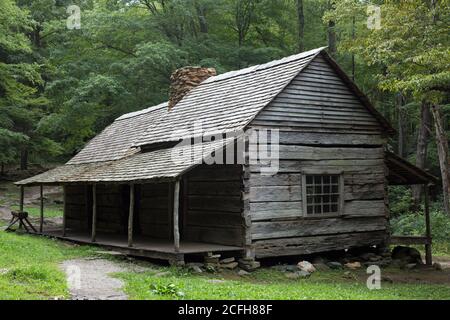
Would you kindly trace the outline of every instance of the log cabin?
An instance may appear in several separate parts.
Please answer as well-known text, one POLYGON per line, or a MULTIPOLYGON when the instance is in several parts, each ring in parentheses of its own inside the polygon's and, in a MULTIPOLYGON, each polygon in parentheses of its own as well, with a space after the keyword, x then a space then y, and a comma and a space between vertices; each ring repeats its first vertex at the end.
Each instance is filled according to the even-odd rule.
MULTIPOLYGON (((169 102, 121 116, 94 138, 74 157, 64 165, 16 183, 22 189, 21 205, 23 209, 23 188, 29 186, 62 185, 64 192, 63 227, 56 230, 44 227, 44 213, 42 209, 40 233, 82 243, 96 244, 135 255, 168 260, 175 263, 182 263, 187 255, 226 253, 240 255, 250 259, 307 254, 366 246, 383 246, 391 242, 387 188, 389 184, 429 184, 434 181, 432 176, 388 151, 388 139, 395 131, 323 48, 319 48, 271 62, 219 75, 211 68, 187 67, 172 73, 169 102)), ((431 234, 427 234, 424 244, 431 244, 431 234)))

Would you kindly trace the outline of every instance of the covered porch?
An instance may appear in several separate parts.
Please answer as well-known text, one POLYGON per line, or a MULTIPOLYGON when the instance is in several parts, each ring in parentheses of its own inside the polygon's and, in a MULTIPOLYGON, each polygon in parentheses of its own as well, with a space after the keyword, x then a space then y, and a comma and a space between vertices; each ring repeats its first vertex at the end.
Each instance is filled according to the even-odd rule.
POLYGON ((177 151, 184 156, 180 159, 173 159, 172 148, 140 153, 119 160, 85 163, 67 164, 36 176, 16 183, 20 188, 20 212, 24 213, 24 189, 28 186, 40 186, 40 219, 37 233, 66 240, 102 246, 133 255, 169 260, 171 262, 182 263, 185 255, 214 253, 234 251, 240 254, 243 250, 242 245, 243 241, 241 209, 242 209, 240 183, 242 167, 238 165, 230 166, 224 165, 205 168, 202 164, 202 158, 196 157, 190 158, 189 155, 207 155, 216 150, 221 150, 226 144, 223 140, 199 145, 176 147, 177 151), (63 187, 63 210, 62 225, 57 229, 45 229, 44 186, 55 185, 63 187))
MULTIPOLYGON (((88 244, 134 256, 165 260, 173 264, 183 264, 186 256, 204 256, 219 253, 229 253, 235 256, 243 255, 243 246, 224 244, 205 241, 196 241, 185 235, 185 228, 187 213, 187 180, 182 178, 172 181, 159 182, 150 184, 125 184, 115 185, 101 184, 77 185, 62 185, 64 192, 62 225, 57 227, 53 226, 46 226, 45 220, 44 189, 44 184, 40 184, 40 212, 39 225, 34 233, 41 235, 81 244, 88 244), (117 202, 122 204, 115 207, 115 203, 111 203, 111 210, 118 211, 126 222, 118 228, 107 229, 106 221, 112 212, 105 212, 105 200, 99 200, 106 196, 101 190, 110 188, 125 190, 129 193, 117 202), (71 199, 77 199, 80 194, 73 194, 73 188, 81 188, 87 192, 83 194, 84 202, 75 208, 80 215, 80 220, 74 219, 71 199), (141 191, 145 185, 150 187, 149 191, 155 193, 155 197, 150 199, 141 197, 145 194, 141 191), (146 207, 142 208, 145 202, 153 199, 160 202, 150 208, 146 207), (142 221, 142 214, 147 214, 153 216, 152 221, 142 221), (125 203, 128 210, 120 210, 125 203), (166 206, 162 205, 161 199, 166 200, 166 206), (166 197, 162 197, 162 193, 167 193, 166 197)), ((25 186, 20 186, 20 212, 26 212, 24 205, 24 192, 25 186)))
POLYGON ((389 185, 420 185, 423 187, 424 195, 424 215, 426 230, 424 235, 420 236, 395 235, 391 235, 390 240, 390 244, 401 245, 425 245, 425 259, 427 265, 432 265, 432 238, 429 205, 429 187, 437 183, 437 178, 423 170, 413 165, 404 159, 391 152, 386 152, 386 164, 388 173, 387 177, 389 185))

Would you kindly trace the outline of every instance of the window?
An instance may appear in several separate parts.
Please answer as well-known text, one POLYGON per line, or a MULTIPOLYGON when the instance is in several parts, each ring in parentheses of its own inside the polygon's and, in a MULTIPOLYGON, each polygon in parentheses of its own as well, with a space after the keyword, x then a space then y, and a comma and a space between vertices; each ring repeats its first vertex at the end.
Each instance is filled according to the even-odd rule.
POLYGON ((341 209, 343 186, 342 176, 339 174, 306 174, 303 178, 304 187, 303 188, 303 196, 305 216, 326 215, 340 215, 341 209))

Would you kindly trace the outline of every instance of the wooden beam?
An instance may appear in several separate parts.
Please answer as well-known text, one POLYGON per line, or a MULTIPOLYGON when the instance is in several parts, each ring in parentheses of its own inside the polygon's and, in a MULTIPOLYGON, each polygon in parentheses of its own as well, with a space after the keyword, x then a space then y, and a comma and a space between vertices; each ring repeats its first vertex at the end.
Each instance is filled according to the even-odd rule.
POLYGON ((174 199, 174 183, 170 182, 168 184, 168 195, 167 199, 168 203, 168 229, 167 227, 168 233, 168 237, 169 239, 173 239, 173 231, 170 226, 172 225, 173 221, 173 217, 174 205, 173 207, 174 199))
POLYGON ((129 210, 128 229, 128 246, 131 247, 133 246, 133 233, 134 213, 135 193, 135 186, 134 184, 130 184, 130 197, 129 210))
POLYGON ((39 232, 41 233, 43 232, 44 216, 44 200, 43 189, 43 185, 40 185, 40 223, 39 232))
POLYGON ((182 200, 183 204, 182 209, 182 227, 181 232, 185 232, 182 230, 186 230, 187 225, 188 207, 189 206, 188 199, 189 199, 188 194, 188 180, 187 176, 184 176, 183 178, 182 189, 183 189, 182 196, 182 200))
POLYGON ((67 206, 67 197, 66 186, 63 186, 63 221, 62 232, 62 236, 65 237, 66 235, 66 224, 67 206))
POLYGON ((92 189, 92 194, 93 198, 92 205, 92 221, 91 240, 92 242, 96 242, 96 234, 97 214, 97 203, 96 190, 96 186, 97 185, 93 184, 92 189))
POLYGON ((426 245, 425 244, 425 249, 426 257, 425 255, 427 265, 432 265, 432 244, 431 225, 430 221, 429 202, 429 187, 428 185, 424 185, 424 190, 425 204, 424 202, 425 210, 425 214, 426 232, 426 236, 428 241, 426 245))
POLYGON ((398 236, 394 235, 390 237, 390 244, 401 245, 424 245, 428 244, 429 240, 427 237, 423 236, 398 236))
POLYGON ((20 198, 19 211, 22 212, 23 212, 24 208, 24 186, 20 186, 20 198))
POLYGON ((83 230, 84 228, 88 228, 86 229, 89 230, 89 218, 88 218, 90 214, 90 200, 89 202, 90 190, 89 185, 85 185, 84 199, 85 203, 85 213, 86 219, 80 219, 80 229, 83 230))
POLYGON ((174 183, 173 204, 173 230, 174 242, 175 252, 179 252, 180 248, 180 244, 179 223, 179 203, 180 185, 180 181, 178 180, 174 183))

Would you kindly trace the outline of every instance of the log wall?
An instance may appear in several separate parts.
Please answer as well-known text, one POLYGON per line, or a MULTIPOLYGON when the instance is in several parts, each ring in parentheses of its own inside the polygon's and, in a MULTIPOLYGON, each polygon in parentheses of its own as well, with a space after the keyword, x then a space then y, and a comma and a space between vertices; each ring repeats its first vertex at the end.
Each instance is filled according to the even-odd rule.
POLYGON ((125 234, 126 232, 128 216, 128 197, 127 186, 119 185, 97 185, 96 191, 97 203, 97 232, 108 232, 125 234))
POLYGON ((165 239, 173 239, 173 234, 172 221, 171 219, 172 213, 169 209, 169 197, 171 197, 173 192, 168 183, 160 183, 156 184, 145 184, 141 186, 139 209, 139 229, 142 234, 148 236, 165 239))
POLYGON ((242 182, 242 165, 203 165, 196 168, 189 173, 185 182, 187 186, 186 190, 187 200, 184 205, 187 209, 182 219, 183 223, 183 239, 194 241, 208 242, 220 244, 242 246, 244 234, 242 212, 243 205, 241 192, 242 182))
MULTIPOLYGON (((126 186, 116 185, 102 185, 98 184, 96 189, 97 195, 97 232, 125 233, 127 225, 126 220, 128 216, 128 204, 126 194, 126 186)), ((88 185, 70 185, 66 187, 66 227, 73 229, 87 231, 91 231, 92 215, 92 187, 88 185)))
POLYGON ((90 226, 88 224, 88 219, 87 215, 90 209, 86 205, 86 186, 82 185, 69 185, 64 187, 66 191, 66 214, 66 227, 69 229, 81 230, 85 231, 90 229, 90 226))
POLYGON ((251 221, 246 233, 246 244, 251 252, 246 254, 261 257, 305 254, 382 243, 388 235, 388 216, 384 156, 384 147, 386 139, 377 121, 353 94, 326 61, 319 56, 267 107, 249 124, 252 129, 279 129, 280 144, 278 172, 272 176, 263 176, 260 172, 264 165, 247 163, 244 167, 244 219, 251 221), (344 200, 341 215, 327 218, 304 216, 302 188, 302 174, 309 171, 314 172, 341 172, 344 183, 344 200))

